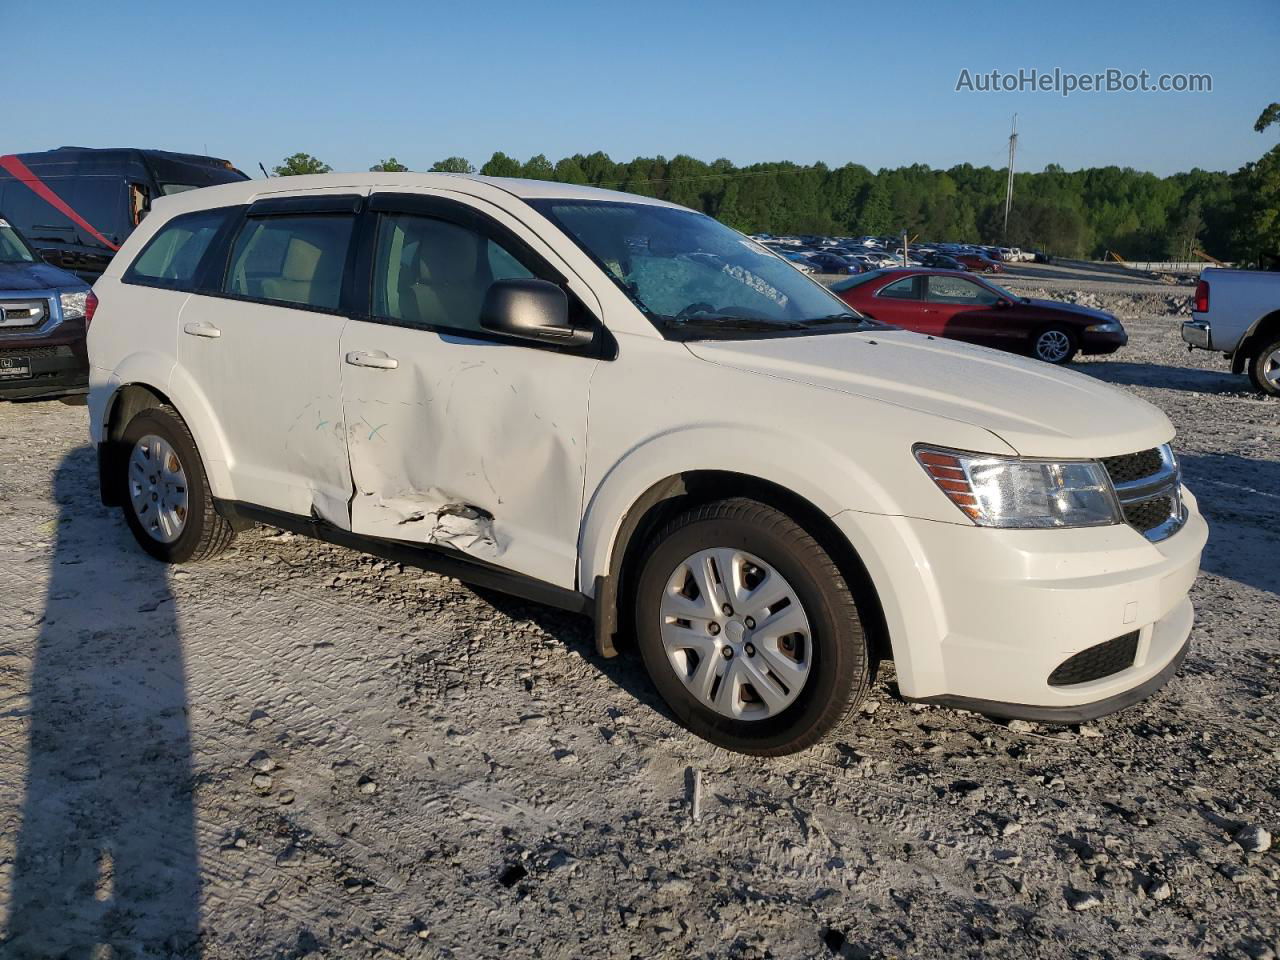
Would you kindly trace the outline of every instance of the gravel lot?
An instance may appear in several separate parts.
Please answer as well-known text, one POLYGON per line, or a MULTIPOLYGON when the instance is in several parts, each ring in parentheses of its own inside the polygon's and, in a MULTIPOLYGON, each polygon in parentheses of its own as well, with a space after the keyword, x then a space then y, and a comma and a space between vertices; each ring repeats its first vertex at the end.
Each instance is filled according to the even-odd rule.
POLYGON ((1199 583, 1194 648, 1180 676, 1154 700, 1081 728, 1009 724, 896 699, 891 665, 883 671, 847 740, 786 760, 762 761, 724 753, 687 735, 661 711, 636 658, 595 659, 587 621, 260 527, 215 563, 169 570, 142 555, 118 515, 99 506, 84 409, 54 402, 0 405, 0 835, 0 955, 7 957, 776 957, 1274 957, 1280 950, 1280 856, 1263 831, 1280 832, 1280 404, 1259 399, 1213 355, 1184 353, 1177 332, 1188 289, 1148 283, 1073 283, 1027 269, 1006 284, 1115 308, 1132 333, 1129 348, 1077 368, 1159 404, 1177 424, 1186 475, 1213 527, 1199 583), (701 780, 701 820, 691 817, 694 776, 701 780))

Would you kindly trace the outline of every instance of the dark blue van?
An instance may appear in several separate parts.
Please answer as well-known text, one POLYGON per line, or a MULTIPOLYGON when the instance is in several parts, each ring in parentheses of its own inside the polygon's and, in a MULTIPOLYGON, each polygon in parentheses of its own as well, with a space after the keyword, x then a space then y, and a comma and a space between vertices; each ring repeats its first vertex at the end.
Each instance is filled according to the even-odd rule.
POLYGON ((91 282, 104 271, 111 257, 147 213, 154 198, 201 187, 249 179, 225 160, 203 156, 133 148, 107 149, 64 147, 44 152, 0 155, 0 210, 47 262, 71 271, 91 282))

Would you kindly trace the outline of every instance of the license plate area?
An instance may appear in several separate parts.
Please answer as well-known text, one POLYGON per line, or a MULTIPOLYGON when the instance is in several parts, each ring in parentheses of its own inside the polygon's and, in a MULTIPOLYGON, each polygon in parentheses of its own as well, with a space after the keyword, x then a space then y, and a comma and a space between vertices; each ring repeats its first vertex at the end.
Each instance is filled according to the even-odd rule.
POLYGON ((31 361, 29 357, 0 357, 0 381, 6 380, 25 379, 31 377, 31 361))

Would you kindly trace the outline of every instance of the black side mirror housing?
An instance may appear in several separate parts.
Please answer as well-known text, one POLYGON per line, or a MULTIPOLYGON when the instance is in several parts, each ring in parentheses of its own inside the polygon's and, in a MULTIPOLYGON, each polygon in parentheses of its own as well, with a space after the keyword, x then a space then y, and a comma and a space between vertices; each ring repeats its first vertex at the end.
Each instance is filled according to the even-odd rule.
POLYGON ((592 330, 577 328, 570 325, 568 296, 561 287, 544 279, 500 279, 490 285, 481 308, 480 323, 482 328, 493 332, 549 344, 568 346, 582 346, 592 341, 592 330))

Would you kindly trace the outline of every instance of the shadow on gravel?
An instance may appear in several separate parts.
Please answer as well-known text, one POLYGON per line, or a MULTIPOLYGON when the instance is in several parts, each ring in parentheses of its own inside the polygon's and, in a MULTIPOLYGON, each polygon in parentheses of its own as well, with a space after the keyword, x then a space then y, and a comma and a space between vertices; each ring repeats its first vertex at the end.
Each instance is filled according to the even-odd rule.
POLYGON ((1253 459, 1227 454, 1184 455, 1179 456, 1185 482, 1196 495, 1200 509, 1210 523, 1210 538, 1202 559, 1202 569, 1280 596, 1280 565, 1275 561, 1280 549, 1280 461, 1253 459))
POLYGON ((191 787, 192 777, 183 655, 164 567, 139 551, 125 525, 99 504, 93 451, 86 447, 72 452, 55 473, 54 492, 59 508, 49 586, 32 673, 29 762, 10 898, 9 939, 0 945, 4 957, 193 957, 199 955, 198 866, 191 787))
POLYGON ((471 587, 474 592, 497 610, 514 619, 526 619, 535 623, 570 650, 577 653, 642 705, 651 708, 673 723, 680 723, 658 694, 648 677, 639 653, 632 642, 621 647, 619 656, 606 659, 597 654, 593 624, 590 619, 486 589, 471 587))
POLYGON ((1141 386, 1210 394, 1237 394, 1249 392, 1250 387, 1246 377, 1232 374, 1228 371, 1213 371, 1190 367, 1176 367, 1156 364, 1105 362, 1086 362, 1075 365, 1073 369, 1113 384, 1129 386, 1141 386))

